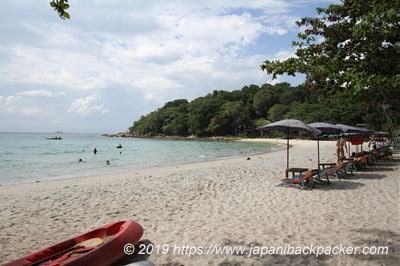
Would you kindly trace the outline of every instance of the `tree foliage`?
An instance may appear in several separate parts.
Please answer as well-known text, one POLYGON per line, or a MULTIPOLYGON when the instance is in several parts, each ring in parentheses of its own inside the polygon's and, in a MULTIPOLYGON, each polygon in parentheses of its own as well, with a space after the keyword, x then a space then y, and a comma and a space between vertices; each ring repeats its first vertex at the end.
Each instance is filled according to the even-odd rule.
POLYGON ((371 117, 383 104, 388 105, 395 121, 400 119, 400 99, 399 95, 400 77, 400 2, 396 0, 383 1, 379 0, 345 0, 340 4, 334 4, 326 8, 317 8, 317 17, 305 17, 296 23, 303 31, 298 34, 299 41, 294 41, 293 45, 297 47, 296 56, 283 61, 273 61, 267 60, 261 65, 262 69, 275 78, 279 75, 285 74, 294 75, 299 72, 306 75, 305 84, 310 91, 318 91, 327 98, 341 97, 346 106, 356 106, 364 111, 367 116, 371 117))
POLYGON ((240 90, 229 91, 217 90, 205 96, 197 98, 190 102, 184 99, 167 102, 164 106, 134 122, 128 131, 137 136, 186 136, 190 135, 205 136, 257 136, 256 128, 265 125, 268 120, 272 122, 288 118, 300 119, 307 123, 322 121, 334 123, 354 124, 367 122, 376 129, 385 129, 385 119, 382 109, 376 108, 374 115, 367 115, 363 110, 362 103, 349 104, 345 101, 346 97, 345 93, 337 93, 328 99, 318 92, 310 92, 304 85, 293 87, 286 83, 273 84, 266 84, 259 86, 255 85, 245 86, 240 90))
POLYGON ((65 19, 70 19, 70 16, 68 12, 66 12, 67 8, 68 10, 70 6, 68 3, 68 0, 53 0, 50 2, 50 6, 57 12, 60 17, 60 18, 65 19))

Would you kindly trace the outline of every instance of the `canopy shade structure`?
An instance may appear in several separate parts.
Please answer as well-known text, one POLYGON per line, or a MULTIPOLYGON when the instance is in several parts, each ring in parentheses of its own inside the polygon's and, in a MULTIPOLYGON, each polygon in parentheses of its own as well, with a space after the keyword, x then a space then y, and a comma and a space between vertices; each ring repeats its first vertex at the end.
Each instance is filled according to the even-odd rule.
POLYGON ((289 169, 289 137, 291 132, 294 133, 305 132, 309 133, 312 137, 315 137, 322 133, 321 132, 321 131, 310 126, 299 120, 291 119, 284 119, 286 120, 281 120, 276 122, 265 125, 256 129, 266 131, 279 131, 286 132, 287 144, 287 169, 289 169))
MULTIPOLYGON (((331 123, 319 122, 314 122, 316 123, 312 123, 308 124, 308 125, 321 131, 321 134, 337 134, 345 132, 341 128, 336 125, 330 124, 331 123)), ((318 153, 317 151, 318 161, 318 168, 320 164, 320 153, 319 142, 319 138, 317 138, 317 145, 318 153)))
POLYGON ((358 127, 352 126, 341 124, 336 124, 335 126, 339 127, 343 132, 348 133, 354 133, 363 134, 367 135, 372 133, 373 131, 370 130, 365 128, 358 127))
POLYGON ((308 124, 308 125, 321 131, 322 134, 338 134, 344 132, 339 126, 333 124, 322 122, 314 122, 316 123, 312 123, 308 124))
POLYGON ((363 140, 361 136, 369 136, 373 134, 375 132, 373 131, 362 127, 358 127, 341 124, 336 124, 336 126, 340 127, 343 131, 345 135, 350 137, 351 139, 348 146, 348 153, 350 157, 350 142, 354 145, 361 145, 361 151, 362 149, 362 144, 364 140, 363 140), (359 136, 361 137, 361 139, 356 137, 359 136))

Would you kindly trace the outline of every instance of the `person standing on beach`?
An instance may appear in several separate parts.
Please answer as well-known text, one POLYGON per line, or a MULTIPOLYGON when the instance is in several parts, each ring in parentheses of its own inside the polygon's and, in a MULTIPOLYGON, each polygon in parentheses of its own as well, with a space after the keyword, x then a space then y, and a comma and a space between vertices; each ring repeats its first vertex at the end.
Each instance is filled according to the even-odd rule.
POLYGON ((346 141, 343 134, 338 139, 336 145, 337 163, 338 164, 345 158, 344 151, 346 150, 347 153, 346 141))

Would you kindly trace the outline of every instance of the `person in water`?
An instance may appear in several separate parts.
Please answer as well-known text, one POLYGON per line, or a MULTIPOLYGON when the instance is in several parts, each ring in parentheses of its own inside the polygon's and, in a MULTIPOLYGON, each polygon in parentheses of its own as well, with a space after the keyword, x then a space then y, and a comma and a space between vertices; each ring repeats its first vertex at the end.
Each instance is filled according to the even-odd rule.
POLYGON ((94 148, 93 153, 96 154, 97 154, 97 150, 98 149, 94 148))
POLYGON ((110 165, 110 161, 108 159, 106 162, 107 165, 110 165))

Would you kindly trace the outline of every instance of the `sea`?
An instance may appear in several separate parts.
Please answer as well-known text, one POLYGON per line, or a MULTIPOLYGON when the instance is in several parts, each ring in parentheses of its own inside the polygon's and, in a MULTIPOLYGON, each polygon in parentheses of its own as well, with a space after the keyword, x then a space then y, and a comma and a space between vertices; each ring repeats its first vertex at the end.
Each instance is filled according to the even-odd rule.
POLYGON ((26 183, 47 180, 81 177, 120 172, 125 172, 152 167, 168 166, 196 162, 208 161, 223 158, 247 156, 270 152, 277 148, 275 144, 249 142, 227 141, 179 140, 128 138, 116 138, 106 137, 99 134, 65 133, 0 133, 0 185, 5 184, 26 183), (97 153, 93 154, 96 148, 97 153), (57 137, 62 139, 52 139, 57 137))

